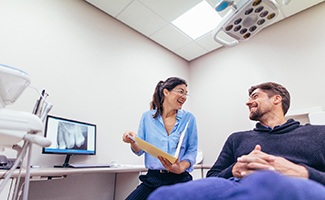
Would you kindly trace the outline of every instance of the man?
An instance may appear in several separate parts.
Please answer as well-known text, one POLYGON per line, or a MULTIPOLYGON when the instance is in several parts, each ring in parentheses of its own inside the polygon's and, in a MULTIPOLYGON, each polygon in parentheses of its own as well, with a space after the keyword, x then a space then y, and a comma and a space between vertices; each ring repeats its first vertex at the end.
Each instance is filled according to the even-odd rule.
POLYGON ((296 121, 292 119, 286 120, 284 117, 290 106, 290 96, 288 91, 278 83, 268 82, 256 86, 252 86, 249 90, 249 99, 247 103, 250 112, 249 119, 258 121, 255 129, 248 131, 236 132, 229 136, 217 160, 207 174, 207 178, 176 185, 163 187, 155 191, 149 198, 153 200, 165 199, 164 200, 185 198, 188 200, 201 199, 244 200, 293 199, 297 200, 309 199, 325 199, 325 126, 301 125, 296 121))

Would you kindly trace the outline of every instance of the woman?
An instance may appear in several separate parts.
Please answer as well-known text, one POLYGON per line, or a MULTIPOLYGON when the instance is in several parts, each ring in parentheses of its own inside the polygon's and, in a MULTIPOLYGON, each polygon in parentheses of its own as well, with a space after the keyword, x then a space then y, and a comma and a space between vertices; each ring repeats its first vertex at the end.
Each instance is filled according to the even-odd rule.
POLYGON ((186 182, 192 180, 192 176, 188 173, 193 170, 197 153, 197 130, 195 117, 189 112, 181 109, 187 98, 188 94, 186 81, 180 78, 175 77, 171 77, 164 81, 158 82, 153 95, 153 99, 150 105, 150 110, 143 114, 139 126, 137 135, 131 131, 127 131, 123 136, 123 141, 131 144, 131 148, 134 153, 139 156, 145 153, 145 165, 148 170, 147 174, 139 177, 142 182, 127 198, 127 200, 136 199, 145 199, 157 188, 164 185, 170 185, 182 182, 186 182), (135 137, 136 136, 150 143, 160 149, 174 156, 178 145, 181 145, 178 157, 175 163, 169 162, 166 158, 160 157, 156 158, 143 151, 129 136, 135 137), (183 140, 179 140, 183 131, 185 134, 183 140))

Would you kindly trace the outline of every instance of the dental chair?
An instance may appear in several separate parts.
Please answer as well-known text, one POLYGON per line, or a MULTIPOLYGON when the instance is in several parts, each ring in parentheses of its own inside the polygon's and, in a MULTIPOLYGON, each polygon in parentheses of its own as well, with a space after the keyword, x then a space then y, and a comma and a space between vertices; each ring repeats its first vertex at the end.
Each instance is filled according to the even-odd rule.
POLYGON ((30 166, 32 145, 36 144, 42 147, 50 146, 51 142, 41 134, 43 130, 43 121, 52 107, 51 103, 47 103, 45 99, 47 95, 44 90, 37 101, 32 113, 21 111, 12 110, 5 108, 8 104, 13 104, 22 93, 30 84, 30 79, 28 74, 21 70, 0 64, 0 151, 4 151, 6 147, 17 151, 17 156, 14 163, 10 169, 8 169, 0 179, 0 193, 1 193, 9 180, 12 176, 15 170, 19 168, 19 173, 13 190, 12 199, 19 199, 18 194, 23 191, 23 200, 27 200, 28 198, 30 175, 30 166), (22 170, 25 170, 25 181, 21 185, 19 183, 22 170))

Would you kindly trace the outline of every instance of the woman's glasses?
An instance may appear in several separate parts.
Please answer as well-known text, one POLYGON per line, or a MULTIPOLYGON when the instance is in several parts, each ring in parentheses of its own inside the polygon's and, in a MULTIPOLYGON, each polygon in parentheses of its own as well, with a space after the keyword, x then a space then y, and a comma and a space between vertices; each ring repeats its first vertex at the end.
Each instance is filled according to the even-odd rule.
POLYGON ((188 93, 181 89, 174 89, 176 90, 172 90, 172 91, 177 93, 181 95, 182 96, 188 97, 190 95, 188 93))

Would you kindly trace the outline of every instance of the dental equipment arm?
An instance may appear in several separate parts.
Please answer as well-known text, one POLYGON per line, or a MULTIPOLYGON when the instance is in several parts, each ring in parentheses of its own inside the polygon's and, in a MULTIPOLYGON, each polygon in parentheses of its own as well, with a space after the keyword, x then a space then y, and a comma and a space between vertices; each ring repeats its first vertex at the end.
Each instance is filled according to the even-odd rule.
MULTIPOLYGON (((46 147, 52 145, 49 139, 37 134, 43 132, 43 125, 42 121, 46 116, 52 107, 52 105, 46 102, 43 95, 45 92, 44 90, 35 108, 39 111, 36 113, 29 113, 22 111, 18 111, 6 109, 6 105, 13 104, 16 100, 30 84, 30 79, 28 74, 15 68, 0 64, 0 149, 3 147, 11 148, 17 151, 17 158, 14 164, 4 177, 0 185, 0 194, 11 177, 15 169, 18 167, 19 163, 23 162, 25 156, 27 153, 27 160, 25 166, 26 172, 23 196, 23 200, 27 200, 28 198, 30 174, 30 168, 32 144, 36 144, 42 147, 46 147), (18 145, 19 141, 25 141, 22 147, 18 145), (45 109, 42 108, 45 104, 45 109)), ((20 179, 18 177, 14 192, 13 199, 19 199, 19 195, 18 187, 20 179)))

